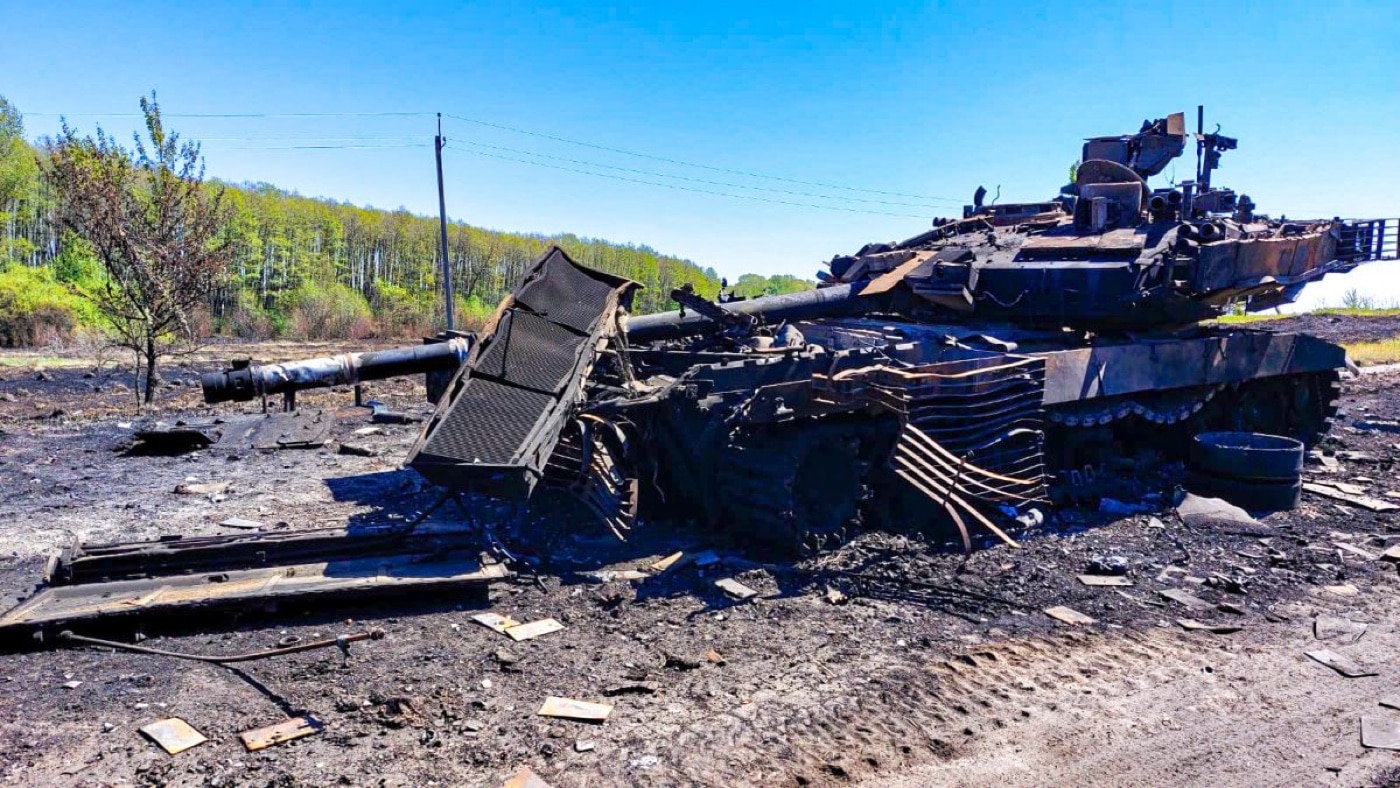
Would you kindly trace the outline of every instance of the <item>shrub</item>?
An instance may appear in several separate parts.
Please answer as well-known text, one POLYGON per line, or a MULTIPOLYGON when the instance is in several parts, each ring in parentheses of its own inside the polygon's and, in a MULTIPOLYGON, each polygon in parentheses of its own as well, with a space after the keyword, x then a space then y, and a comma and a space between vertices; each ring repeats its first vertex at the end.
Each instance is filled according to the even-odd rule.
POLYGON ((438 328, 436 316, 436 300, 432 292, 413 293, 406 288, 380 280, 375 282, 370 299, 370 305, 377 320, 381 336, 404 337, 427 336, 438 328))
POLYGON ((90 307, 80 297, 54 279, 53 273, 49 268, 12 264, 0 268, 0 345, 10 347, 43 345, 68 342, 90 307))
POLYGON ((225 310, 223 317, 219 320, 217 328, 220 333, 246 339, 268 339, 278 334, 278 325, 273 316, 259 305, 254 295, 248 291, 239 291, 235 305, 225 310))
POLYGON ((289 332, 295 339, 306 340, 347 339, 358 340, 373 336, 376 330, 369 303, 361 293, 349 287, 337 283, 317 284, 307 283, 298 288, 290 297, 289 332))
POLYGON ((460 330, 480 330, 494 314, 498 306, 497 304, 487 304, 474 297, 470 299, 456 299, 456 305, 455 316, 456 328, 460 330))

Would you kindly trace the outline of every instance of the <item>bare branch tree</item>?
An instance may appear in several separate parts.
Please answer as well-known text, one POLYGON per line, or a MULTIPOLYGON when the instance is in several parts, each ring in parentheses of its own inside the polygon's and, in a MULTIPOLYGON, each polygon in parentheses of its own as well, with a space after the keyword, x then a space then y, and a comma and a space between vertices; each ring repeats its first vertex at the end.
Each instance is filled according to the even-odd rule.
POLYGON ((81 292, 95 303, 112 328, 116 345, 133 350, 145 363, 144 387, 137 385, 138 394, 147 406, 153 402, 158 358, 180 344, 194 345, 198 340, 191 317, 229 267, 234 251, 224 231, 229 218, 222 188, 205 184, 203 161, 198 143, 185 142, 164 127, 155 93, 140 100, 147 136, 134 135, 134 150, 126 150, 98 127, 95 137, 81 137, 64 121, 60 138, 48 141, 47 174, 59 193, 59 221, 91 243, 106 272, 102 285, 81 292))

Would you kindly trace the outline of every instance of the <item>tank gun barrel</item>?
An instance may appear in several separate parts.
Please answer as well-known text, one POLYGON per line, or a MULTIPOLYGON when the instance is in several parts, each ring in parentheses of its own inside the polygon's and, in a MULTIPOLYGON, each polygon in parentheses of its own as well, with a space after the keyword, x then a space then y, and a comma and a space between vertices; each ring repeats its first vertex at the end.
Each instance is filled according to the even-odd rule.
MULTIPOLYGON (((862 298, 856 285, 844 284, 801 292, 770 296, 718 304, 717 307, 738 316, 753 316, 770 323, 785 321, 854 314, 869 310, 872 299, 862 298)), ((640 343, 679 338, 700 334, 718 327, 717 321, 694 310, 680 310, 629 318, 627 332, 629 342, 640 343)))
POLYGON ((210 404, 228 401, 246 401, 273 394, 342 385, 353 385, 360 382, 442 370, 456 370, 466 359, 473 340, 465 337, 453 337, 441 342, 409 347, 359 353, 355 352, 282 364, 254 365, 247 361, 235 362, 230 370, 201 374, 201 383, 205 401, 210 404))

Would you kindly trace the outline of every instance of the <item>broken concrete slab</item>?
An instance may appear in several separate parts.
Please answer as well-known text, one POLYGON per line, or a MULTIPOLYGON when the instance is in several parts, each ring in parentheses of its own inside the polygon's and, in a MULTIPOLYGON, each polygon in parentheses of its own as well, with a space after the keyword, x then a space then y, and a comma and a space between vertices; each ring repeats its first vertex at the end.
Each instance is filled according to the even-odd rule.
POLYGON ((1338 596, 1357 596, 1360 592, 1359 588, 1353 584, 1347 583, 1348 584, 1330 585, 1322 586, 1323 590, 1338 596))
POLYGON ((1376 672, 1359 666, 1346 657, 1330 650, 1323 650, 1305 651, 1306 656, 1333 669, 1341 675, 1350 678, 1356 678, 1380 675, 1376 672))
POLYGON ((240 733, 239 737, 248 751, 258 751, 278 744, 316 734, 324 730, 324 725, 313 715, 307 714, 302 716, 294 717, 272 725, 240 733))
POLYGON ((148 724, 138 729, 140 732, 172 755, 182 752, 207 741, 206 737, 181 718, 171 718, 148 724))
POLYGON ((217 523, 221 526, 249 530, 256 530, 262 528, 263 522, 237 517, 231 517, 217 523))

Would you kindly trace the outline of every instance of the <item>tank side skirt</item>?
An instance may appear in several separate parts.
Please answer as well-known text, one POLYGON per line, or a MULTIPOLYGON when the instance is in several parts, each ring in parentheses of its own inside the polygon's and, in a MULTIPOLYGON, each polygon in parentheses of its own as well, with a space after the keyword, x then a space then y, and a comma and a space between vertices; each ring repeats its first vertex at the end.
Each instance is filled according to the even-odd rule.
POLYGON ((1247 331, 1238 331, 1199 338, 1163 342, 1143 341, 1040 353, 1046 360, 1045 406, 1052 406, 1099 398, 1206 385, 1236 384, 1255 379, 1339 369, 1345 366, 1345 351, 1340 347, 1308 335, 1247 331))

